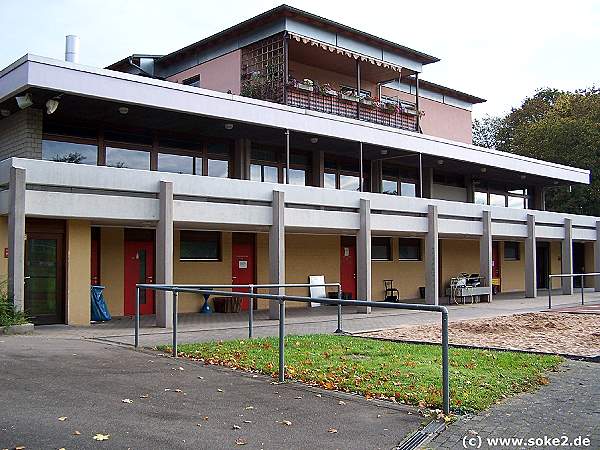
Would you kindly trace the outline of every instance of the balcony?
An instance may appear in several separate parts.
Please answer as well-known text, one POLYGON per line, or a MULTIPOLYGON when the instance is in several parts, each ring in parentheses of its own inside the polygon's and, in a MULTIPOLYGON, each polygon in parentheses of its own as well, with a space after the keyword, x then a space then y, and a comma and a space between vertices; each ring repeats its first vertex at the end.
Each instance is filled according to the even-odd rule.
POLYGON ((419 131, 418 96, 388 89, 387 84, 395 80, 402 80, 406 83, 415 82, 417 74, 411 70, 380 60, 289 33, 285 35, 281 33, 262 40, 242 49, 241 95, 300 108, 411 131, 419 131))
POLYGON ((286 96, 287 105, 359 120, 412 131, 416 131, 417 123, 416 119, 417 113, 414 105, 406 102, 381 102, 370 98, 357 96, 355 92, 339 92, 325 87, 295 82, 291 82, 287 87, 286 96))

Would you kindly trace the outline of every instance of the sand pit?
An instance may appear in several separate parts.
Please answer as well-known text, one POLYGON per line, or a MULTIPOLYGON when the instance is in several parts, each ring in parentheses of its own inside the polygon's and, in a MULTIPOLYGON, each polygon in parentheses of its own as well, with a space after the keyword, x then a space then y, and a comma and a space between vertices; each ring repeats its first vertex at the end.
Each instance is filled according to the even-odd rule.
MULTIPOLYGON (((450 344, 452 344, 530 351, 593 357, 600 355, 600 314, 577 314, 546 312, 544 313, 531 313, 503 316, 487 319, 477 319, 449 323, 450 344)), ((439 343, 441 339, 441 325, 416 325, 365 333, 360 335, 391 339, 439 343)))

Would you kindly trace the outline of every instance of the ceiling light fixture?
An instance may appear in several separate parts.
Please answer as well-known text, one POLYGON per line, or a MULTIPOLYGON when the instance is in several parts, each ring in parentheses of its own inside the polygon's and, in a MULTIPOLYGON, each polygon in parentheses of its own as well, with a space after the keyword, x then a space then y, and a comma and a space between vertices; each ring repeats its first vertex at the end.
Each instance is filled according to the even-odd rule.
POLYGON ((54 113, 57 109, 59 105, 59 101, 56 99, 50 99, 46 102, 45 106, 46 105, 47 114, 49 115, 54 113))
POLYGON ((318 141, 318 137, 312 137, 311 136, 310 141, 312 144, 316 144, 318 141))
POLYGON ((10 110, 6 109, 1 109, 0 111, 0 115, 3 117, 8 117, 10 114, 10 110))
POLYGON ((129 108, 125 106, 122 106, 118 108, 118 112, 123 115, 124 115, 128 114, 129 110, 129 108))
POLYGON ((441 159, 438 159, 437 162, 438 165, 443 165, 444 163, 445 162, 441 159))
POLYGON ((520 175, 520 178, 523 180, 527 179, 526 178, 526 176, 527 175, 524 174, 520 175))
POLYGON ((487 168, 485 167, 481 167, 483 168, 480 168, 481 173, 485 173, 487 172, 487 168))
POLYGON ((224 126, 225 129, 229 131, 233 129, 234 127, 235 126, 231 123, 225 123, 224 126))
POLYGON ((20 109, 25 109, 33 105, 33 101, 30 93, 28 93, 22 96, 17 96, 16 99, 17 104, 20 109))
POLYGON ((384 156, 388 154, 388 150, 386 149, 381 149, 380 152, 381 155, 384 156))

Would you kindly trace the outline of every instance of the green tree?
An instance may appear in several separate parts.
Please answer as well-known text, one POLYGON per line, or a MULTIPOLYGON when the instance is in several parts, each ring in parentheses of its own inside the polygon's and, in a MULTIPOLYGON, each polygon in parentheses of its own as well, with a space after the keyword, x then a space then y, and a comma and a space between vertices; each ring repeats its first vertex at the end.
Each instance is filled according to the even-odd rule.
POLYGON ((479 146, 489 148, 496 148, 496 139, 500 128, 503 122, 503 118, 488 115, 481 119, 474 119, 473 124, 473 144, 479 146))
POLYGON ((573 92, 560 91, 555 89, 542 89, 524 100, 520 108, 515 108, 505 117, 499 118, 495 130, 489 123, 496 123, 490 118, 483 134, 487 138, 482 142, 491 142, 491 147, 504 151, 562 164, 591 170, 591 185, 549 188, 546 194, 546 205, 549 210, 571 213, 600 216, 600 89, 593 87, 573 92))

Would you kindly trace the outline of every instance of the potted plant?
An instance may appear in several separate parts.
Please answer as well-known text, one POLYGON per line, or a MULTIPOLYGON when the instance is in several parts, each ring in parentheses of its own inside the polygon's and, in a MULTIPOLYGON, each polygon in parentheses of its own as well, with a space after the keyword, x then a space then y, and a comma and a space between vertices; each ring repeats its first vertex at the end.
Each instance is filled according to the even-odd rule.
POLYGON ((338 92, 332 88, 330 84, 329 83, 325 83, 321 85, 320 86, 320 92, 322 95, 333 96, 337 96, 338 92))
POLYGON ((306 78, 301 81, 302 82, 297 82, 296 86, 295 87, 302 90, 311 91, 311 93, 314 89, 314 84, 313 80, 306 78))
POLYGON ((382 105, 383 107, 386 111, 387 112, 391 114, 396 114, 398 111, 398 105, 394 103, 390 102, 387 102, 382 105))
POLYGON ((365 95, 367 96, 361 97, 360 102, 365 105, 370 106, 374 106, 375 102, 375 98, 374 100, 370 95, 365 95))
POLYGON ((359 101, 359 97, 356 93, 354 89, 350 88, 346 88, 342 87, 340 90, 340 97, 341 99, 350 101, 357 102, 359 101))

